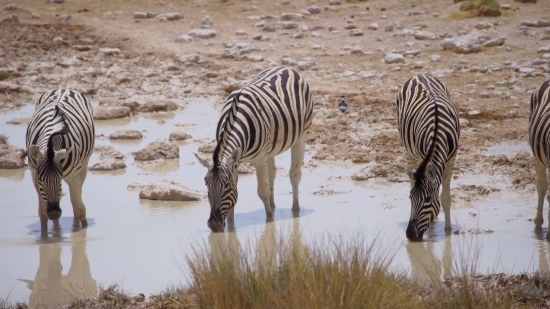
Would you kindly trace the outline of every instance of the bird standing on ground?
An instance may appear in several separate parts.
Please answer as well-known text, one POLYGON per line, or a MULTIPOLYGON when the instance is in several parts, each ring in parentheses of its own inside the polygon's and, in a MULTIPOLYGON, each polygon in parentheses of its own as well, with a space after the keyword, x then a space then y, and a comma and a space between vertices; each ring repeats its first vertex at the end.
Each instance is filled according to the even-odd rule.
MULTIPOLYGON (((345 118, 346 114, 345 113, 347 109, 347 102, 345 100, 344 96, 341 96, 339 101, 338 106, 339 109, 342 113, 341 117, 345 118)), ((342 122, 341 120, 340 122, 342 122)))

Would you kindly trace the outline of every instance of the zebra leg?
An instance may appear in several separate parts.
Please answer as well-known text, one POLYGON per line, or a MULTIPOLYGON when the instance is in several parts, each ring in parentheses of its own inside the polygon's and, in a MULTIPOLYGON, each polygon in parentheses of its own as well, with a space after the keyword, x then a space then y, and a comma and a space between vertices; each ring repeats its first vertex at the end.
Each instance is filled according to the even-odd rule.
POLYGON ((257 191, 258 195, 264 204, 265 209, 266 213, 266 221, 271 222, 273 219, 273 211, 270 204, 270 190, 268 176, 268 164, 265 160, 261 160, 259 164, 255 164, 256 173, 258 185, 257 191))
POLYGON ((228 230, 229 232, 233 232, 235 231, 234 216, 235 207, 232 207, 229 211, 227 219, 228 226, 228 230))
POLYGON ((83 168, 80 173, 80 176, 75 176, 65 181, 69 185, 71 203, 73 207, 74 221, 75 227, 78 223, 79 220, 83 228, 87 226, 86 211, 85 206, 82 201, 82 190, 83 182, 81 179, 86 177, 86 173, 83 168))
POLYGON ((445 231, 450 234, 451 228, 451 223, 450 210, 451 204, 450 185, 453 171, 454 167, 454 158, 448 162, 445 168, 442 179, 442 192, 440 198, 445 215, 445 231))
POLYGON ((31 170, 31 173, 33 181, 34 186, 37 193, 38 199, 38 213, 40 220, 41 228, 41 232, 42 236, 46 236, 47 234, 47 228, 48 218, 46 212, 46 205, 43 205, 43 203, 40 195, 39 188, 35 180, 36 179, 35 172, 31 170))
POLYGON ((296 142, 291 148, 291 165, 289 175, 292 187, 293 195, 293 204, 292 209, 293 213, 297 213, 300 209, 299 200, 299 185, 302 176, 301 169, 303 162, 305 150, 305 139, 308 134, 303 134, 296 142))
POLYGON ((273 156, 272 158, 268 158, 268 176, 270 192, 270 201, 271 209, 274 211, 276 207, 274 201, 274 183, 276 176, 277 169, 275 163, 275 159, 273 156))
POLYGON ((544 222, 543 215, 543 210, 545 195, 547 194, 548 186, 548 182, 546 176, 546 167, 536 157, 534 160, 537 179, 537 186, 538 200, 536 216, 534 220, 535 226, 535 230, 541 230, 544 222))

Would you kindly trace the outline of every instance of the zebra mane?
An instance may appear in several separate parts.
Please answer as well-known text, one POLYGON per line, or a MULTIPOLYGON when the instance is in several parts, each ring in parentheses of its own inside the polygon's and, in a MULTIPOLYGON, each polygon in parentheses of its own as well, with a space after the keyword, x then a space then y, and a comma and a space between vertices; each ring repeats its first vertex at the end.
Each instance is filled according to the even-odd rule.
POLYGON ((433 137, 432 142, 424 159, 419 166, 414 174, 415 179, 417 184, 420 184, 423 179, 425 178, 426 174, 426 170, 428 165, 432 159, 433 154, 435 150, 437 135, 439 130, 438 126, 439 122, 438 115, 438 110, 437 97, 432 90, 427 80, 424 76, 419 74, 417 77, 420 82, 425 86, 428 92, 433 99, 434 105, 434 126, 433 137))
POLYGON ((238 106, 239 98, 242 92, 243 88, 241 88, 240 92, 236 94, 233 98, 233 103, 232 101, 231 107, 228 111, 225 121, 222 133, 218 141, 215 149, 213 155, 213 162, 215 168, 221 161, 223 152, 227 143, 227 137, 228 133, 235 122, 236 116, 238 110, 238 106))
POLYGON ((64 116, 57 106, 56 104, 55 109, 51 122, 51 134, 48 138, 46 150, 47 157, 50 162, 52 162, 55 156, 55 152, 53 142, 53 138, 58 135, 68 134, 69 132, 65 122, 64 116))

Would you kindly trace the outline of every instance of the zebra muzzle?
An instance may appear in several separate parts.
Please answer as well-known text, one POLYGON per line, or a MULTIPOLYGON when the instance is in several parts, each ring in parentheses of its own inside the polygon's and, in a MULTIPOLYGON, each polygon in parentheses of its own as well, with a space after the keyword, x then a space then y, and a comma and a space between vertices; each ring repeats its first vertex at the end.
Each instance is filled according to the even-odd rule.
POLYGON ((52 205, 48 205, 47 210, 47 215, 48 219, 53 220, 59 219, 61 217, 62 211, 59 206, 59 205, 56 206, 52 205))

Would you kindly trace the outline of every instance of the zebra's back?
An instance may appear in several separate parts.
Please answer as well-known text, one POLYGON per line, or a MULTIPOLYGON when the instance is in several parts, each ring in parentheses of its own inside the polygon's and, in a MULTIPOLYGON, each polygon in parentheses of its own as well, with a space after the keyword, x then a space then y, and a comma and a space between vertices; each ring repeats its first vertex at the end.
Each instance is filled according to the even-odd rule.
MULTIPOLYGON (((88 99, 82 94, 78 92, 64 89, 56 89, 45 93, 41 96, 36 105, 35 111, 28 125, 26 137, 26 146, 28 150, 31 145, 37 145, 41 151, 45 152, 49 138, 53 133, 57 132, 63 127, 67 128, 68 134, 55 136, 53 140, 54 150, 67 149, 74 145, 74 150, 67 153, 64 160, 61 161, 64 171, 63 176, 64 178, 80 168, 83 163, 88 160, 93 151, 95 139, 95 129, 93 119, 93 109, 88 99)), ((36 163, 29 155, 29 168, 36 169, 36 163)))
POLYGON ((549 150, 550 142, 550 80, 544 82, 534 90, 531 96, 530 106, 529 127, 529 140, 534 156, 548 168, 550 165, 550 148, 549 150))
POLYGON ((446 86, 436 78, 420 76, 415 76, 407 81, 400 90, 396 103, 397 113, 398 129, 407 152, 411 154, 420 162, 426 157, 433 139, 436 112, 437 116, 438 132, 435 141, 434 153, 439 154, 437 157, 444 157, 445 162, 439 162, 444 165, 449 161, 456 156, 460 131, 458 115, 450 100, 450 95, 446 86), (429 86, 429 90, 420 79, 422 77, 429 86))
POLYGON ((313 111, 313 101, 308 83, 294 70, 283 67, 277 67, 262 71, 256 76, 244 87, 231 93, 222 111, 217 127, 217 140, 221 137, 227 116, 234 103, 234 97, 238 95, 237 127, 244 141, 242 161, 250 161, 260 154, 267 153, 270 157, 275 156, 287 150, 311 127, 313 111))

